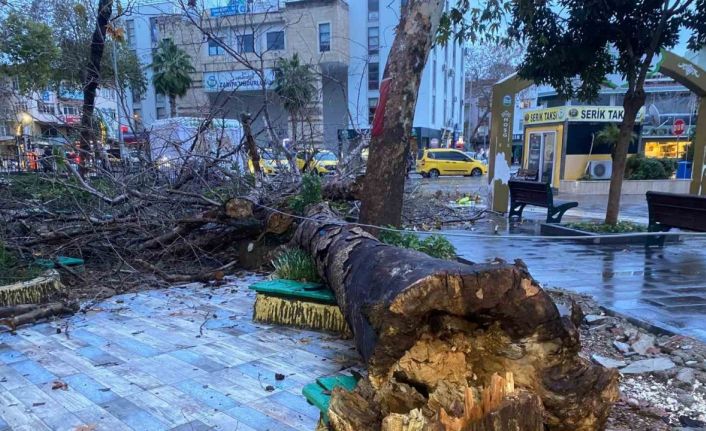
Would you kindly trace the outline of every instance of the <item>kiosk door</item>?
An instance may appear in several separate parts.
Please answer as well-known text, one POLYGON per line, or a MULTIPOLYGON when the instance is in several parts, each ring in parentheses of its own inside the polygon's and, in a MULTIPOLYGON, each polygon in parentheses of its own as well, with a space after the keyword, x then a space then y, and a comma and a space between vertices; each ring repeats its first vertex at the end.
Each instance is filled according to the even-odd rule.
POLYGON ((539 182, 551 183, 553 170, 556 145, 556 132, 551 131, 549 132, 531 132, 529 138, 529 145, 527 169, 532 172, 537 172, 537 177, 539 182))

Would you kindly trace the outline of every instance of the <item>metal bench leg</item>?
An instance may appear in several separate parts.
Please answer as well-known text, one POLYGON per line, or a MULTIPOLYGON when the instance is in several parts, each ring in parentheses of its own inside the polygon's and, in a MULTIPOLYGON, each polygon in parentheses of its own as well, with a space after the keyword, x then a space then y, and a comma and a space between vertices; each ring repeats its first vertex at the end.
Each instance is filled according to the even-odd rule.
POLYGON ((508 219, 512 219, 513 217, 517 217, 520 222, 522 219, 522 214, 523 210, 526 205, 527 204, 516 204, 511 202, 509 214, 508 219))
POLYGON ((566 209, 560 210, 562 209, 549 208, 547 213, 547 217, 546 222, 549 224, 557 224, 561 223, 561 220, 564 214, 568 209, 566 209))
MULTIPOLYGON (((663 247, 665 243, 666 239, 666 235, 660 235, 656 236, 647 236, 645 244, 646 247, 653 247, 651 246, 663 247)), ((665 227, 658 225, 648 225, 648 231, 653 233, 658 232, 665 232, 670 230, 670 227, 665 227)))

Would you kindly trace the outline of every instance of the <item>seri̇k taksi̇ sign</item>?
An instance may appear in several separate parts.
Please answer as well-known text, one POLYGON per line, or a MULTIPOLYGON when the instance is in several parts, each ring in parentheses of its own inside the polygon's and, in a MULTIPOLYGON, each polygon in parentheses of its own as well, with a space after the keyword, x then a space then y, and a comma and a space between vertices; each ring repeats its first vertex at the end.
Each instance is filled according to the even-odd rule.
MULTIPOLYGON (((570 121, 571 122, 622 122, 624 111, 623 107, 617 106, 563 106, 529 111, 524 113, 524 125, 570 121)), ((641 109, 636 121, 641 122, 645 113, 641 109)))

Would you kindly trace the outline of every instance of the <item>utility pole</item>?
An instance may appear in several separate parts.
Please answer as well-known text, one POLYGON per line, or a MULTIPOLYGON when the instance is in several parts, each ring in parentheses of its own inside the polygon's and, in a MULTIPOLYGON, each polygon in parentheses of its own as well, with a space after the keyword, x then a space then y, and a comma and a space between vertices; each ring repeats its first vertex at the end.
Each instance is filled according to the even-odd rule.
POLYGON ((116 95, 117 113, 116 111, 117 119, 117 133, 121 163, 124 165, 129 162, 129 157, 125 145, 121 125, 121 112, 122 92, 119 85, 117 55, 117 46, 115 42, 115 38, 112 38, 112 43, 114 76, 116 95))

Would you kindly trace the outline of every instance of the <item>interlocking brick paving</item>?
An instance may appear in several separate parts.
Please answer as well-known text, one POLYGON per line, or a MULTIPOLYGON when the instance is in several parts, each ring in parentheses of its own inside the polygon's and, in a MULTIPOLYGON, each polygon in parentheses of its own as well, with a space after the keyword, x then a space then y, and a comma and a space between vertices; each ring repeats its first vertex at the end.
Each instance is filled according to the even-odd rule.
POLYGON ((314 430, 319 412, 301 396, 301 388, 319 376, 339 374, 359 365, 359 358, 351 342, 332 335, 253 323, 251 319, 254 296, 246 287, 259 277, 247 275, 212 289, 198 284, 164 290, 156 290, 117 296, 93 306, 87 313, 19 329, 16 334, 0 333, 0 431, 76 430, 137 431, 165 430, 194 431, 212 430, 263 431, 314 430), (67 390, 51 388, 54 381, 67 383, 67 390), (285 374, 285 380, 275 380, 275 373, 285 374))
MULTIPOLYGON (((669 330, 706 340, 706 238, 685 238, 679 243, 668 243, 662 248, 645 249, 644 245, 601 245, 579 242, 552 240, 528 240, 512 238, 513 234, 531 235, 538 233, 538 222, 546 216, 546 210, 525 211, 525 222, 521 225, 515 224, 508 230, 501 219, 480 224, 477 233, 492 233, 495 224, 500 223, 499 237, 467 238, 449 235, 460 255, 471 261, 482 262, 498 257, 507 261, 522 259, 527 265, 532 276, 545 286, 562 288, 592 295, 600 304, 624 314, 669 330)), ((575 221, 579 219, 569 211, 563 221, 575 221)), ((470 231, 457 231, 467 235, 470 231)))

